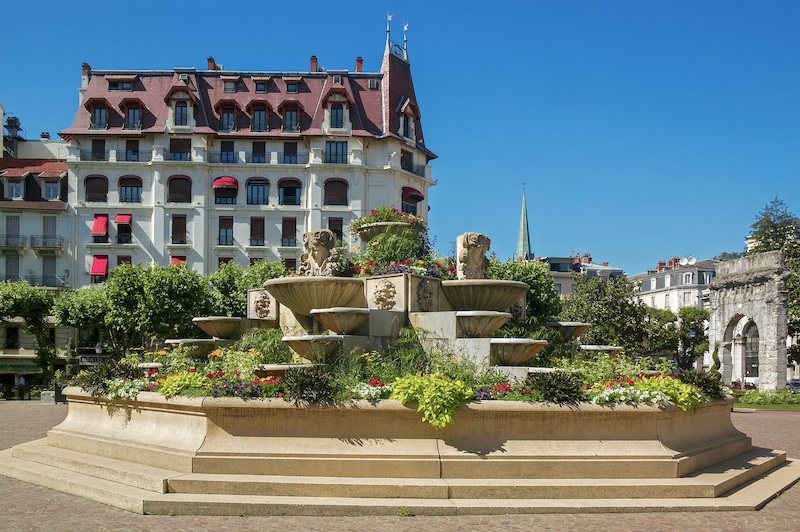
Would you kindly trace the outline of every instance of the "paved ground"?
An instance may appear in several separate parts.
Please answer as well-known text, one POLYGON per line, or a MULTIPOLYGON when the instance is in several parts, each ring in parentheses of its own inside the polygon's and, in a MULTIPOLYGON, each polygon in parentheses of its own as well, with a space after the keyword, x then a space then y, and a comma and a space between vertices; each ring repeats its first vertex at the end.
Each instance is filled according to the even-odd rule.
MULTIPOLYGON (((130 531, 184 531, 211 530, 218 531, 279 530, 284 529, 330 531, 346 530, 363 531, 376 529, 426 531, 484 529, 511 531, 546 530, 604 530, 671 531, 720 530, 783 531, 800 530, 800 484, 796 485, 759 512, 729 512, 563 515, 488 516, 482 517, 392 517, 347 518, 335 517, 218 517, 143 516, 0 476, 0 530, 85 532, 119 530, 130 531)), ((48 429, 57 424, 66 416, 68 406, 29 401, 0 401, 0 449, 43 437, 48 429)), ((738 428, 752 437, 755 445, 786 450, 790 456, 800 458, 800 412, 760 412, 734 412, 733 421, 738 428)))

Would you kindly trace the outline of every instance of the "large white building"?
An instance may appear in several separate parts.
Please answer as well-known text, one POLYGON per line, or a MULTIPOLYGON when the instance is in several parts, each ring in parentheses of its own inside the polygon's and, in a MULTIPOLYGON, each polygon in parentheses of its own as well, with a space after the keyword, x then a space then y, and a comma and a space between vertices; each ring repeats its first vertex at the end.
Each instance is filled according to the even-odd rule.
POLYGON ((630 277, 639 284, 638 299, 648 306, 661 309, 668 309, 677 314, 681 307, 691 306, 703 308, 702 296, 715 276, 715 267, 718 261, 710 260, 702 260, 698 261, 693 258, 674 257, 667 261, 659 261, 655 269, 630 277))
POLYGON ((292 268, 302 253, 302 233, 328 227, 341 237, 345 245, 353 245, 348 229, 350 222, 378 206, 391 205, 427 218, 429 188, 433 185, 428 162, 436 156, 426 147, 406 50, 387 39, 383 62, 378 72, 364 72, 362 58, 356 58, 354 70, 323 70, 312 55, 308 71, 286 72, 229 70, 209 56, 206 69, 180 68, 164 71, 95 70, 83 64, 79 107, 73 125, 60 133, 69 143, 69 182, 67 202, 72 216, 68 242, 73 288, 104 280, 110 269, 123 262, 166 265, 180 261, 203 275, 215 270, 221 262, 232 260, 244 266, 258 259, 282 260, 292 268))

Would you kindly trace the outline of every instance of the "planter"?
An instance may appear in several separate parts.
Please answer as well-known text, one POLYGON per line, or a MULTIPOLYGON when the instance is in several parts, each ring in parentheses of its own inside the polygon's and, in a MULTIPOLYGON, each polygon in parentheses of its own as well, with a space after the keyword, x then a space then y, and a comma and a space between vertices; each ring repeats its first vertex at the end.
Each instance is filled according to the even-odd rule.
POLYGON ((364 284, 362 279, 335 277, 307 277, 297 276, 272 279, 265 282, 263 286, 278 303, 288 308, 294 313, 304 316, 310 316, 313 309, 321 309, 335 307, 367 307, 364 295, 364 284))
POLYGON ((419 232, 418 228, 407 222, 373 222, 375 223, 366 224, 360 227, 357 231, 360 238, 363 242, 368 242, 380 234, 384 233, 388 233, 412 238, 417 236, 419 232))

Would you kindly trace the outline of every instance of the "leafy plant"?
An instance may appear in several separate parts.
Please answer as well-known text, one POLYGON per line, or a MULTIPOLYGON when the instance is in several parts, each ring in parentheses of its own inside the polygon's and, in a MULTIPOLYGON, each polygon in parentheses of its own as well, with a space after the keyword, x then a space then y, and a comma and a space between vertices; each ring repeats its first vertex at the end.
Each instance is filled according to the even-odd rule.
POLYGON ((158 390, 161 395, 168 399, 183 394, 191 389, 200 389, 207 393, 210 384, 205 377, 205 376, 195 371, 183 371, 168 375, 160 384, 158 390))
POLYGON ((412 401, 417 403, 417 410, 423 413, 422 420, 437 428, 443 428, 454 419, 455 414, 462 404, 474 396, 472 389, 462 382, 437 373, 423 375, 418 373, 414 375, 406 375, 398 378, 394 381, 391 397, 399 400, 404 404, 412 401))
POLYGON ((727 387, 721 381, 718 375, 710 372, 699 372, 695 370, 686 370, 677 375, 681 381, 694 386, 707 398, 713 400, 720 400, 725 398, 727 394, 727 387))
POLYGON ((526 380, 525 384, 539 392, 543 401, 563 405, 576 405, 585 399, 585 393, 581 386, 580 380, 571 373, 563 371, 555 371, 546 373, 537 373, 529 376, 526 380))
POLYGON ((369 215, 364 216, 355 220, 350 223, 350 229, 352 233, 357 233, 359 229, 365 225, 380 222, 403 222, 408 223, 417 228, 422 229, 426 226, 423 219, 410 213, 401 212, 397 208, 388 206, 383 206, 371 210, 369 215))
POLYGON ((282 364, 292 362, 292 352, 287 343, 282 341, 283 334, 280 329, 276 329, 254 328, 244 334, 241 339, 234 343, 233 348, 242 351, 248 351, 253 350, 261 354, 262 358, 260 363, 267 364, 282 364))
POLYGON ((694 411, 696 407, 703 403, 703 397, 699 390, 691 385, 674 378, 668 376, 662 377, 646 377, 635 380, 633 385, 635 389, 645 391, 659 391, 663 393, 679 408, 685 411, 694 411))
POLYGON ((330 375, 322 371, 305 366, 291 368, 285 373, 284 380, 288 398, 294 401, 295 405, 299 405, 303 403, 318 404, 332 403, 336 392, 333 381, 330 375))

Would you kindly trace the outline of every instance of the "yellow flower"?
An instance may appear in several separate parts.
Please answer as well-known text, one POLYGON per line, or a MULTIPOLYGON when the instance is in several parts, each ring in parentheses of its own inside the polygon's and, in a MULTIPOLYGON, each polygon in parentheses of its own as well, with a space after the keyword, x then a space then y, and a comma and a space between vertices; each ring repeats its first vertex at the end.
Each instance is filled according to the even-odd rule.
POLYGON ((222 357, 224 353, 223 350, 218 348, 219 349, 216 349, 210 353, 208 355, 209 358, 216 357, 222 357))
POLYGON ((425 261, 420 259, 417 261, 419 265, 424 265, 425 262, 423 262, 425 261))
POLYGON ((373 241, 369 244, 372 246, 377 246, 378 244, 378 242, 377 241, 373 241))

